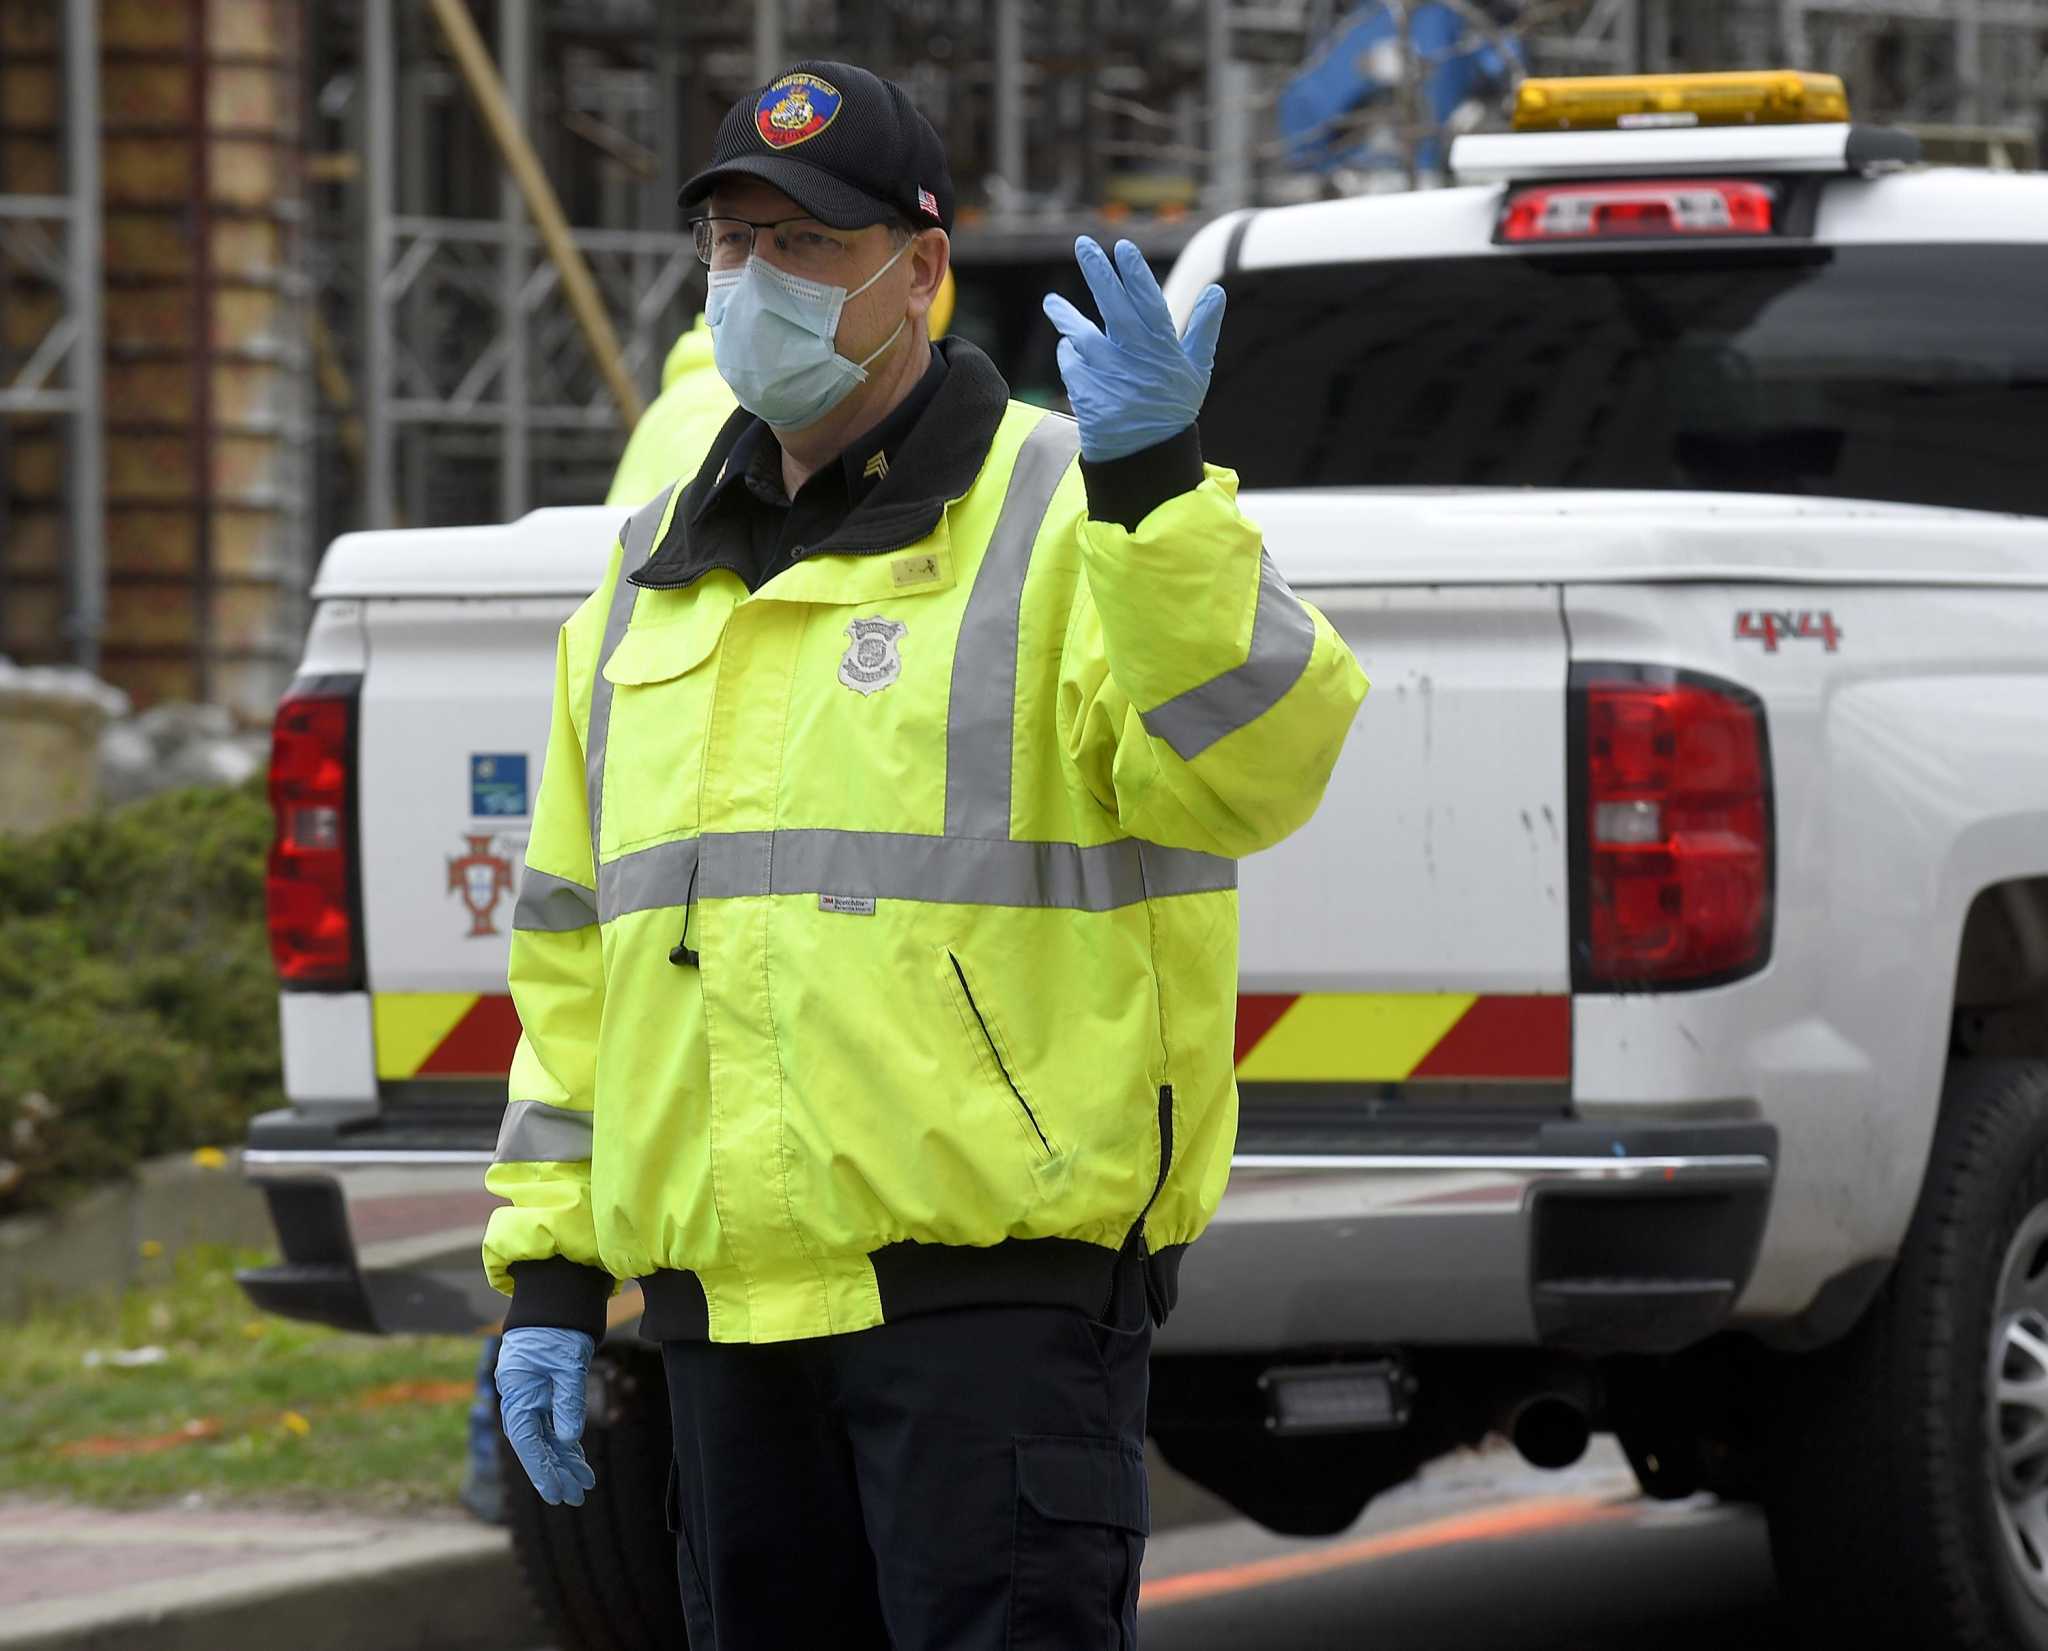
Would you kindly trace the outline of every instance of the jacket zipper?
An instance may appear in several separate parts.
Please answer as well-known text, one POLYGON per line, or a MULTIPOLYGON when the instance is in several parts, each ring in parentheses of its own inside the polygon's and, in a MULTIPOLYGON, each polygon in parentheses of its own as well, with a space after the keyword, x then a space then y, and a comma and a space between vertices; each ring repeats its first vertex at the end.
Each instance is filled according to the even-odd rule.
POLYGON ((947 956, 992 1057, 1048 1158, 1053 1157, 1053 1151, 1030 1105, 1008 1071, 957 957, 949 950, 947 956))
POLYGON ((1159 1165, 1153 1188, 1127 1233, 1123 1248, 1127 1251, 1136 1248, 1142 1253, 1150 1253, 1145 1233, 1145 1223, 1166 1185, 1172 1171, 1174 1148, 1173 1121, 1173 1088, 1169 1083, 1158 1090, 1158 1136, 1160 1148, 1159 1165))

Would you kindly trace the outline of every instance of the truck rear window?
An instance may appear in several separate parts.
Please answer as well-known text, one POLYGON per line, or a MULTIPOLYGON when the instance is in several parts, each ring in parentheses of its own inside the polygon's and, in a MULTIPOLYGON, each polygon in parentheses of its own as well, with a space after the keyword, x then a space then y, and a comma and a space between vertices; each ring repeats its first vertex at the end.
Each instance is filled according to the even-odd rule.
POLYGON ((1740 490, 1894 501, 2048 515, 2048 245, 1814 247, 1763 262, 1694 252, 1492 257, 1288 267, 1234 273, 1214 381, 1201 418, 1204 451, 1252 487, 1448 486, 1740 490))

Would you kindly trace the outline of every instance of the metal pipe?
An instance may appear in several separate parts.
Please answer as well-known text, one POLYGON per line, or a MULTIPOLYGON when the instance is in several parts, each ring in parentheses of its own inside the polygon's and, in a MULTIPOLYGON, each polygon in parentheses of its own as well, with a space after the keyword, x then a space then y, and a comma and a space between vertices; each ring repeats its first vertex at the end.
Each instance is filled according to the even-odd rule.
POLYGON ((1664 73, 1672 69, 1670 0, 1644 0, 1640 29, 1644 44, 1643 68, 1649 73, 1664 73))
POLYGON ((361 401, 364 448, 362 524, 367 528, 387 528, 393 522, 392 319, 383 291, 392 262, 393 229, 395 69, 392 0, 364 0, 362 75, 363 222, 365 245, 362 295, 363 359, 361 401))
POLYGON ((784 65, 784 48, 780 0, 754 0, 754 41, 755 75, 757 84, 764 85, 775 76, 784 65))
POLYGON ((1807 6, 1804 0, 1780 0, 1780 23, 1785 61, 1791 68, 1802 69, 1810 67, 1811 52, 1806 25, 1807 6))
MULTIPOLYGON (((508 523, 524 515, 529 507, 528 334, 522 298, 527 260, 527 240, 522 202, 509 173, 500 174, 500 324, 505 345, 501 374, 500 517, 508 523)), ((530 110, 531 21, 530 0, 499 0, 498 29, 507 100, 514 117, 524 123, 530 110)))
POLYGON ((66 100, 67 185, 71 199, 67 253, 68 308, 74 327, 69 353, 70 415, 68 473, 72 536, 69 627, 74 661, 87 670, 98 672, 106 613, 106 474, 104 454, 101 183, 99 125, 99 71, 95 0, 67 0, 64 17, 66 100))
POLYGON ((1514 1405, 1506 1416, 1504 1430, 1517 1450, 1531 1466, 1555 1471, 1571 1466, 1583 1456, 1590 1440, 1590 1422, 1582 1400, 1577 1395, 1558 1392, 1531 1394, 1514 1405))
POLYGON ((1231 58, 1232 34, 1227 0, 1208 0, 1206 15, 1206 75, 1208 174, 1205 206, 1212 211, 1224 211, 1247 203, 1250 185, 1249 160, 1250 133, 1247 101, 1251 90, 1249 69, 1231 58))
POLYGON ((1008 190, 1020 198, 1026 189, 1022 95, 1022 0, 996 0, 993 91, 996 173, 1008 190))
POLYGON ((1980 124, 1988 119, 1984 89, 1983 18, 1980 0, 1953 0, 1955 11, 1955 52, 1958 87, 1958 119, 1965 124, 1980 124))
POLYGON ((192 248, 191 431, 194 546, 194 588, 191 595, 194 645, 193 676, 196 699, 210 702, 217 687, 213 668, 215 588, 213 532, 214 522, 215 423, 213 403, 213 264, 210 70, 203 7, 189 13, 187 42, 193 154, 190 239, 192 248))
POLYGON ((1412 9, 1406 0, 1391 0, 1397 15, 1401 80, 1399 91, 1402 148, 1407 188, 1412 191, 1420 187, 1419 153, 1422 121, 1421 67, 1414 43, 1412 9))
POLYGON ((463 0, 430 0, 430 5, 507 169, 512 175, 560 277, 564 291, 594 359, 628 428, 637 423, 644 409, 644 400, 625 366, 618 339, 588 266, 573 240, 555 193, 506 99, 503 85, 463 0))

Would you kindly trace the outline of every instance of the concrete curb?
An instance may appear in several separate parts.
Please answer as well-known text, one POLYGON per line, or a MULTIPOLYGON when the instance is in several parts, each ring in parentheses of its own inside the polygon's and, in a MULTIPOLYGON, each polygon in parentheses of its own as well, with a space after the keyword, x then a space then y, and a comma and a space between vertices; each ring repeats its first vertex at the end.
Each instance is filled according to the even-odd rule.
MULTIPOLYGON (((545 1633, 530 1608, 503 1530, 453 1524, 400 1526, 345 1551, 329 1548, 218 1572, 115 1589, 93 1597, 31 1602, 11 1609, 0 1624, 0 1651, 360 1651, 372 1643, 381 1651, 513 1651, 542 1643, 545 1633)), ((120 1555, 109 1552, 109 1575, 120 1575, 120 1555)))
MULTIPOLYGON (((149 1515, 116 1515, 91 1529, 0 1528, 0 1565, 34 1561, 37 1549, 60 1543, 96 1571, 103 1551, 109 1588, 11 1604, 0 1612, 0 1651, 355 1651, 373 1643, 379 1651, 518 1651, 545 1643, 549 1634, 530 1606, 504 1530, 451 1520, 369 1522, 327 1532, 313 1529, 267 1531, 261 1550, 224 1564, 204 1552, 251 1549, 245 1514, 237 1527, 210 1531, 200 1521, 169 1529, 119 1524, 149 1515), (117 1586, 139 1543, 152 1550, 190 1550, 194 1560, 179 1575, 117 1586)), ((1233 1517, 1224 1505, 1165 1466, 1153 1456, 1154 1528, 1157 1535, 1233 1517)))
POLYGON ((124 1289, 169 1278, 177 1255, 197 1244, 221 1244, 272 1250, 276 1241, 263 1192, 241 1176, 239 1148, 226 1151, 218 1164, 200 1162, 188 1151, 143 1163, 128 1177, 93 1189, 54 1212, 0 1220, 0 1324, 23 1317, 40 1301, 64 1299, 99 1289, 124 1289))

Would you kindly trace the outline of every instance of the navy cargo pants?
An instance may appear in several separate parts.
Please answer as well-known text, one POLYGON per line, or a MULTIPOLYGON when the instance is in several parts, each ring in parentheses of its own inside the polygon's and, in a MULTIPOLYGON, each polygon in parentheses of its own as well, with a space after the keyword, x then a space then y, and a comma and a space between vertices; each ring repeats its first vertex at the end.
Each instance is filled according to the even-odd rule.
POLYGON ((1068 1308, 1000 1306, 929 1313, 853 1334, 761 1346, 668 1342, 662 1345, 676 1441, 670 1508, 691 1651, 1124 1651, 1135 1648, 1138 1581, 1149 1517, 1143 1451, 1151 1329, 1142 1288, 1120 1288, 1104 1323, 1068 1308))

